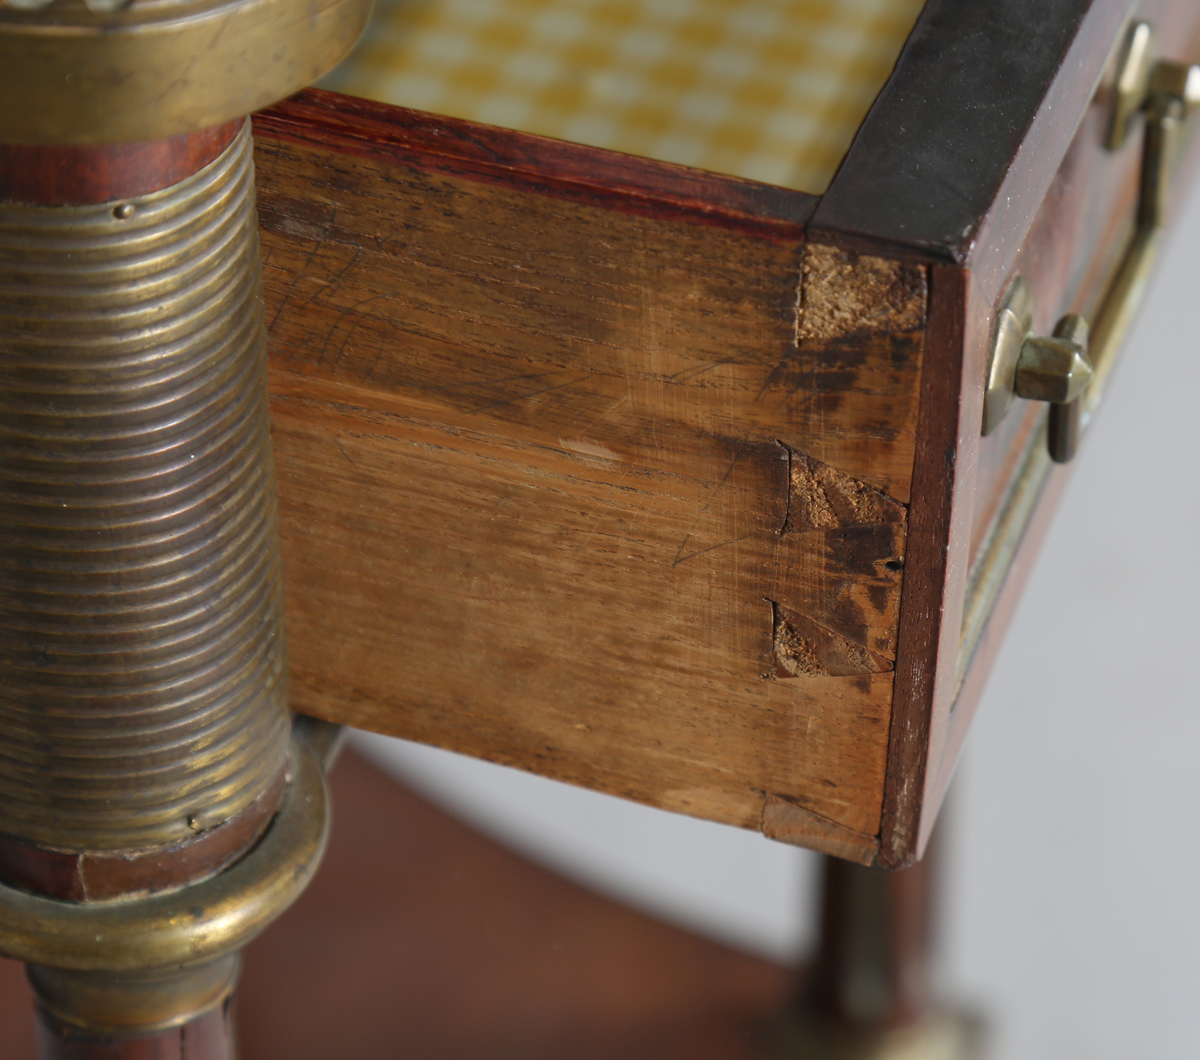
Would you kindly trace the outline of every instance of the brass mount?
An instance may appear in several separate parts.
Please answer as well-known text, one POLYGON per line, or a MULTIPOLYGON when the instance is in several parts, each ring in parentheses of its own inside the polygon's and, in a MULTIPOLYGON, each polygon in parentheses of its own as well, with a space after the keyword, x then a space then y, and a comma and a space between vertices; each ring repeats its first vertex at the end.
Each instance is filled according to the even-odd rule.
POLYGON ((165 138, 222 124, 274 103, 315 81, 345 56, 361 34, 371 10, 369 0, 81 0, 8 0, 0 9, 0 143, 77 144, 128 142, 165 138))
MULTIPOLYGON (((1025 278, 1019 275, 1009 287, 997 315, 989 366, 982 433, 986 436, 994 431, 1005 417, 1016 397, 1050 403, 1054 420, 1070 420, 1073 414, 1067 409, 1074 404, 1095 376, 1088 354, 1088 325, 1078 314, 1068 314, 1059 321, 1051 336, 1035 335, 1033 328, 1034 309, 1032 293, 1025 278)), ((1050 446, 1051 458, 1066 463, 1075 453, 1075 435, 1071 430, 1055 432, 1052 428, 1050 446)))
POLYGON ((237 863, 216 875, 176 890, 130 900, 78 903, 51 899, 0 885, 0 954, 34 965, 30 976, 44 1004, 62 1018, 94 1030, 146 1032, 184 1023, 227 997, 236 972, 235 952, 261 932, 298 897, 310 881, 324 851, 328 833, 328 804, 322 766, 302 742, 292 741, 290 779, 281 809, 259 843, 237 863))

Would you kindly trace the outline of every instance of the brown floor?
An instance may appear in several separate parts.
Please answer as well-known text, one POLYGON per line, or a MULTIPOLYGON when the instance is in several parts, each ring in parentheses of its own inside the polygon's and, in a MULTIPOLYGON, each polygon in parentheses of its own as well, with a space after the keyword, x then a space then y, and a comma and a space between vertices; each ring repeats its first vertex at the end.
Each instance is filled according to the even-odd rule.
MULTIPOLYGON (((331 777, 337 818, 325 866, 298 905, 248 950, 239 1000, 243 1060, 685 1060, 749 1060, 762 1056, 762 1033, 793 987, 789 972, 657 922, 532 865, 415 797, 356 756, 346 754, 331 777)), ((0 960, 0 1060, 35 1060, 28 995, 19 966, 0 960)))

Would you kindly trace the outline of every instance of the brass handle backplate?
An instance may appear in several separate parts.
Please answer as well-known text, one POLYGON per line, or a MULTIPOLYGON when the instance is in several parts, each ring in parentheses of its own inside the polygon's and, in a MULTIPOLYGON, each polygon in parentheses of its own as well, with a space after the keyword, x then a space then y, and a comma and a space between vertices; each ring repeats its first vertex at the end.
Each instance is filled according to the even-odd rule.
POLYGON ((1025 278, 1017 276, 1005 293, 994 325, 987 377, 982 432, 986 437, 1000 425, 1016 397, 1050 402, 1047 438, 1050 456, 1059 463, 1069 461, 1075 454, 1080 434, 1098 403, 1117 351, 1141 299, 1158 250, 1165 217, 1169 179, 1183 121, 1200 100, 1200 65, 1153 60, 1153 32, 1148 23, 1138 22, 1129 30, 1115 82, 1113 111, 1107 146, 1115 151, 1127 141, 1137 115, 1144 114, 1146 121, 1135 233, 1090 326, 1075 313, 1062 318, 1049 338, 1033 334, 1033 294, 1025 278))

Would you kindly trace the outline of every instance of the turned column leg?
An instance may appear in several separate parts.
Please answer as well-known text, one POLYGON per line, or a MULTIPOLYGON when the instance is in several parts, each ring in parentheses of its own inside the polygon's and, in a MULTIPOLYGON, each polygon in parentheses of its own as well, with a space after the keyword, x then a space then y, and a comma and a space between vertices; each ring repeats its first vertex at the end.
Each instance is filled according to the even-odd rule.
POLYGON ((0 10, 0 434, 0 954, 25 961, 35 997, 41 1055, 48 1060, 233 1060, 231 1011, 241 948, 291 903, 312 876, 324 848, 327 818, 320 748, 291 726, 279 546, 273 481, 250 111, 301 87, 342 57, 359 34, 369 6, 365 0, 238 0, 222 5, 180 0, 167 9, 47 2, 0 10))
POLYGON ((133 1036, 101 1034, 84 1030, 39 1010, 37 1029, 39 1057, 43 1060, 235 1060, 233 1021, 229 1003, 225 1002, 216 1009, 200 1015, 180 1026, 153 1033, 133 1036))
MULTIPOLYGON (((251 144, 245 120, 188 135, 132 145, 7 146, 0 206, 0 612, 0 882, 49 900, 48 935, 119 898, 134 918, 146 898, 198 884, 246 854, 278 814, 292 774, 278 541, 271 473, 251 144)), ((89 948, 47 942, 30 966, 46 1056, 139 1056, 184 1035, 206 1043, 204 1058, 230 1056, 225 1009, 237 975, 234 954, 196 960, 189 954, 115 953, 100 931, 89 948), (138 1039, 127 1047, 114 1044, 128 1032, 138 1039)))
POLYGON ((867 867, 830 857, 823 858, 819 944, 804 1003, 830 1021, 844 1027, 891 1029, 910 1026, 926 1017, 933 1007, 932 987, 934 858, 932 854, 910 868, 896 872, 867 867))

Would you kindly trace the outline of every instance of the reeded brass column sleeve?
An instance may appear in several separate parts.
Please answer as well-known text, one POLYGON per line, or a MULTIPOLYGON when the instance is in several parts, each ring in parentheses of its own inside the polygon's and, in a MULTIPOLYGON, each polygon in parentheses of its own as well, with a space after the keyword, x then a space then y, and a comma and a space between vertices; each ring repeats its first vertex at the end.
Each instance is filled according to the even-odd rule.
MULTIPOLYGON (((0 0, 0 458, 0 954, 26 962, 36 1001, 39 1054, 46 1059, 196 1054, 197 1060, 231 1060, 235 1053, 230 1003, 242 947, 286 908, 312 879, 328 834, 327 800, 320 763, 291 735, 279 546, 266 385, 266 355, 249 114, 317 79, 347 53, 365 26, 370 0, 0 0)), ((335 751, 335 734, 323 732, 322 753, 335 751)))
POLYGON ((38 1007, 39 1053, 48 1060, 102 1055, 121 1060, 161 1053, 227 1060, 235 1054, 230 1005, 240 949, 294 900, 314 874, 327 838, 327 801, 320 763, 291 733, 277 518, 273 483, 250 113, 309 84, 345 56, 365 26, 370 0, 0 0, 0 468, 0 954, 26 962, 38 1007))
POLYGON ((249 805, 283 768, 288 745, 285 644, 265 386, 265 359, 250 136, 248 126, 218 159, 179 185, 125 202, 81 207, 0 206, 0 832, 43 847, 77 851, 128 851, 176 843, 231 817, 249 805))

